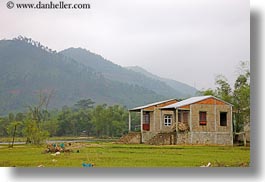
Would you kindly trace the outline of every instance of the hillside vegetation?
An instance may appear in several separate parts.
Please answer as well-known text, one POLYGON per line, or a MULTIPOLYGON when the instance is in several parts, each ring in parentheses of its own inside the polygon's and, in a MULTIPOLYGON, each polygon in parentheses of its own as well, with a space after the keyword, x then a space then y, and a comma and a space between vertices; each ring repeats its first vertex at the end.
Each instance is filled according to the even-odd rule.
POLYGON ((193 92, 188 92, 180 86, 179 88, 174 88, 161 80, 150 77, 146 75, 117 65, 87 50, 79 48, 70 48, 58 53, 50 48, 44 46, 39 43, 28 38, 21 37, 10 40, 0 40, 0 115, 5 115, 11 112, 24 111, 29 105, 38 103, 40 93, 51 95, 49 106, 51 108, 59 108, 65 105, 72 105, 80 99, 90 98, 98 104, 120 104, 128 108, 152 102, 170 98, 186 97, 194 94, 196 89, 191 89, 193 92))

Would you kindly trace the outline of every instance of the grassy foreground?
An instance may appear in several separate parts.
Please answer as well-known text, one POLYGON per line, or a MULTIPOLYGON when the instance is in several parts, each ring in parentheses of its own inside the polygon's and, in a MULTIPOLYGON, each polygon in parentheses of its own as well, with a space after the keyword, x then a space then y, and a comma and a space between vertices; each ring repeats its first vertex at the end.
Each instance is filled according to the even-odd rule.
POLYGON ((212 146, 158 146, 139 144, 132 145, 108 143, 102 143, 99 142, 95 143, 75 143, 70 146, 73 152, 67 153, 62 153, 59 155, 54 156, 49 153, 43 153, 47 146, 16 145, 14 148, 9 148, 5 145, 0 146, 0 167, 10 167, 14 166, 19 167, 36 167, 40 165, 47 167, 82 167, 82 163, 94 163, 95 167, 198 167, 202 165, 207 165, 210 161, 213 167, 247 167, 250 163, 250 147, 234 147, 212 146))

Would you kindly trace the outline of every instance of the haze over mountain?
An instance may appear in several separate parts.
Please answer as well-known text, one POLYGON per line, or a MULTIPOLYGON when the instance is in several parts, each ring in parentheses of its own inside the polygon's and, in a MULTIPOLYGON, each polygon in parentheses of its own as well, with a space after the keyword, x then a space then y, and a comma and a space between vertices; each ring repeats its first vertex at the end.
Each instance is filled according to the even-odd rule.
POLYGON ((169 86, 178 91, 181 92, 180 98, 181 96, 186 97, 193 96, 199 91, 193 87, 190 86, 184 83, 174 80, 160 77, 151 73, 144 69, 138 66, 129 66, 131 67, 127 67, 127 69, 132 70, 136 72, 140 73, 148 77, 152 78, 156 80, 159 80, 165 83, 169 86))
POLYGON ((164 80, 149 76, 143 73, 133 70, 129 70, 113 63, 105 59, 101 56, 80 48, 70 48, 58 53, 28 38, 19 37, 11 40, 0 40, 0 114, 6 114, 12 111, 21 111, 25 110, 27 106, 38 103, 39 95, 51 95, 49 106, 51 108, 57 108, 66 105, 72 105, 81 99, 90 98, 98 104, 103 103, 124 105, 128 108, 164 99, 173 98, 181 98, 193 95, 196 90, 191 88, 191 92, 187 92, 184 87, 179 89, 168 83, 164 80))
POLYGON ((172 98, 176 97, 178 98, 191 96, 195 94, 197 90, 185 84, 175 81, 161 78, 145 71, 141 71, 134 69, 127 69, 111 62, 105 59, 101 56, 81 48, 70 48, 59 52, 64 55, 72 58, 78 62, 94 69, 94 71, 102 73, 105 77, 111 80, 129 84, 138 85, 151 90, 161 95, 172 98))

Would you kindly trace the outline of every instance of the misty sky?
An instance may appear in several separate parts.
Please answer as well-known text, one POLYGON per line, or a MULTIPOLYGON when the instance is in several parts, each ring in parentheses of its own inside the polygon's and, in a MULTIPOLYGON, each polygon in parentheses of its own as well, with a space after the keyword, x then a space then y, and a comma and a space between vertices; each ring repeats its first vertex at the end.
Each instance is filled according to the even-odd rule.
MULTIPOLYGON (((236 77, 238 65, 240 61, 250 60, 250 25, 249 17, 250 9, 248 0, 76 0, 65 0, 65 2, 75 3, 77 2, 88 3, 92 6, 90 10, 48 10, 10 9, 6 8, 6 1, 0 1, 0 39, 17 37, 19 35, 27 36, 55 50, 59 51, 71 47, 82 47, 96 53, 113 62, 122 66, 140 66, 151 72, 160 76, 177 80, 186 83, 199 89, 215 88, 214 84, 216 75, 223 74, 232 83, 236 77)), ((12 0, 16 3, 21 2, 35 3, 39 1, 29 0, 12 0)), ((56 3, 60 0, 52 0, 56 3)))

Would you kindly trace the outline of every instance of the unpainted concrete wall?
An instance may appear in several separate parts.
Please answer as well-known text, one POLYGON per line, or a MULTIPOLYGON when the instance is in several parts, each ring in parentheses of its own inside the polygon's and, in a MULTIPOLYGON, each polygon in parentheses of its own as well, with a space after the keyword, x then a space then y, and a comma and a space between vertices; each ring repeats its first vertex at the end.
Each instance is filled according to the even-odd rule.
POLYGON ((193 144, 212 145, 233 145, 233 137, 231 133, 227 132, 226 133, 224 132, 180 132, 178 133, 177 134, 177 144, 193 144))
POLYGON ((227 105, 215 105, 197 104, 193 104, 191 107, 191 118, 192 124, 191 131, 210 132, 232 132, 232 125, 231 106, 227 105), (200 125, 199 122, 199 112, 201 112, 202 111, 207 112, 207 124, 205 125, 200 125), (223 112, 227 112, 227 126, 220 126, 220 113, 223 112))

